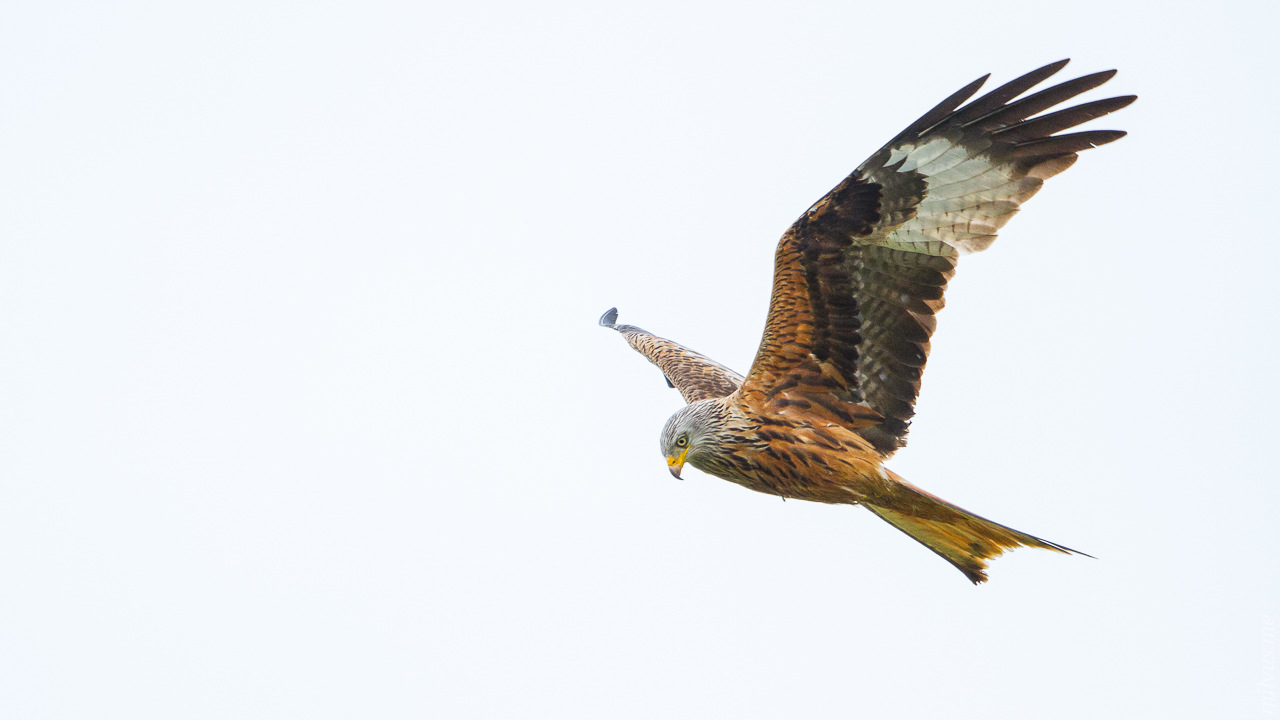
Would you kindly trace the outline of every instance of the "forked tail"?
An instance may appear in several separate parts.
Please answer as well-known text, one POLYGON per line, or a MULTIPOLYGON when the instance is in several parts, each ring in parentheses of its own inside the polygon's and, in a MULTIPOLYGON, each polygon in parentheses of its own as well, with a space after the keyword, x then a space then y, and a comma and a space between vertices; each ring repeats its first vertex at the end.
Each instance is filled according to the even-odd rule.
POLYGON ((900 486, 891 497, 862 502, 867 509, 925 546, 952 564, 975 584, 985 582, 987 562, 1019 546, 1036 547, 1069 554, 1092 556, 1018 531, 978 516, 917 488, 890 471, 890 478, 900 486))

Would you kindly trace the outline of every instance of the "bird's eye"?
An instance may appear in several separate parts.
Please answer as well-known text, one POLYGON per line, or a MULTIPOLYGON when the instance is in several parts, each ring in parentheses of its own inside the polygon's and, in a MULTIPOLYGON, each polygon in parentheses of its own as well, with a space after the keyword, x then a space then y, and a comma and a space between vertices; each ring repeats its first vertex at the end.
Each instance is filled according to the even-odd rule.
POLYGON ((681 436, 676 441, 676 445, 679 447, 685 447, 688 443, 687 437, 681 436))

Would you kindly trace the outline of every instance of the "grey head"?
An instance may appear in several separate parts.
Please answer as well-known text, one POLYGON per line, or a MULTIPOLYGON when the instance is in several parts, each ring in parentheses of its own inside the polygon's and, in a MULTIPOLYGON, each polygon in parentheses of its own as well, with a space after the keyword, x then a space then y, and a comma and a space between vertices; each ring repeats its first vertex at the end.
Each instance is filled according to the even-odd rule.
POLYGON ((660 447, 672 475, 678 478, 685 463, 692 462, 695 467, 703 467, 701 460, 714 457, 720 446, 719 431, 723 425, 727 411, 724 398, 711 398, 686 405, 670 417, 664 427, 660 441, 660 447))

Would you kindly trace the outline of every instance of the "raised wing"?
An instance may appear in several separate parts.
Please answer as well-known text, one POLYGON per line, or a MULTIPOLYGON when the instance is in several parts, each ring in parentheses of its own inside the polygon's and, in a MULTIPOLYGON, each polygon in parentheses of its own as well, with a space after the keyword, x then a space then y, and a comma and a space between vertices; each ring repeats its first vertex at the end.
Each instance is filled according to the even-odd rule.
POLYGON ((669 386, 678 389, 687 403, 710 398, 725 397, 736 391, 743 382, 742 376, 690 349, 631 325, 616 325, 617 310, 613 307, 600 318, 600 325, 619 331, 630 345, 662 370, 669 386))
POLYGON ((799 218, 783 236, 776 252, 773 294, 761 346, 740 392, 741 400, 767 412, 784 412, 793 407, 852 426, 886 456, 903 445, 946 286, 960 254, 983 250, 1024 202, 1039 190, 1044 180, 1074 164, 1078 152, 1119 139, 1125 132, 1103 130, 1055 134, 1129 105, 1135 96, 1111 98, 1031 117, 1108 81, 1115 70, 1081 77, 1014 100, 1065 66, 1066 60, 1035 70, 961 107, 985 81, 984 77, 955 93, 899 134, 799 218))

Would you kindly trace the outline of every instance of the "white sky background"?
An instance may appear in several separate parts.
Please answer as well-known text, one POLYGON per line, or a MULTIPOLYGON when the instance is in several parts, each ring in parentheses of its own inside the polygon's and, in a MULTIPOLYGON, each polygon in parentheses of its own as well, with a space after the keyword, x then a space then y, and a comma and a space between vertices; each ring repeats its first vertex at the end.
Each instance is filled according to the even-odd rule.
POLYGON ((1039 14, 1029 3, 791 3, 787 9, 707 4, 129 3, 9 3, 0 14, 0 638, 0 705, 4 718, 438 718, 1259 717, 1280 713, 1276 328, 1272 305, 1280 237, 1276 227, 1277 12, 1272 3, 1076 3, 1039 14), (1122 74, 1086 99, 1137 92, 1139 103, 1094 125, 1131 131, 1050 182, 986 253, 963 260, 940 323, 910 445, 890 465, 914 483, 987 517, 1099 556, 1098 561, 1024 549, 997 561, 982 588, 862 509, 780 501, 692 471, 671 480, 656 446, 661 425, 680 402, 658 372, 595 321, 606 308, 745 371, 760 337, 776 239, 794 218, 898 130, 957 88, 990 70, 993 85, 1067 55, 1063 79, 1116 66, 1122 74))

